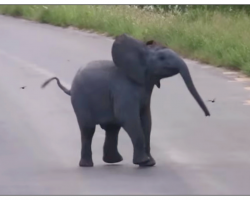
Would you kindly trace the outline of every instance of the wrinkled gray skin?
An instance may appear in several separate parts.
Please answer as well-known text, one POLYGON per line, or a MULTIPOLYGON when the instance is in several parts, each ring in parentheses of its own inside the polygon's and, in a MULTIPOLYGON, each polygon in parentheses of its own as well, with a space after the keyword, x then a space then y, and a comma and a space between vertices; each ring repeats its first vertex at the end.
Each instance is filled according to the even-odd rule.
POLYGON ((176 53, 169 49, 161 46, 144 43, 133 38, 125 34, 116 37, 112 49, 112 55, 113 61, 102 60, 91 62, 84 68, 79 69, 73 81, 71 90, 64 88, 56 77, 47 80, 41 87, 45 87, 51 80, 55 79, 62 90, 67 94, 71 96, 71 102, 78 121, 81 133, 81 140, 82 146, 81 153, 81 157, 79 165, 83 167, 93 166, 91 145, 96 125, 100 125, 106 132, 106 136, 103 150, 104 150, 103 160, 107 163, 116 163, 124 160, 117 149, 118 141, 118 134, 121 127, 127 132, 132 141, 134 150, 133 155, 133 163, 142 166, 151 166, 155 165, 155 161, 150 152, 151 115, 150 108, 150 102, 152 91, 155 85, 160 88, 160 79, 173 76, 180 73, 187 87, 197 102, 203 110, 206 116, 210 115, 205 105, 196 90, 194 86, 186 64, 176 53))

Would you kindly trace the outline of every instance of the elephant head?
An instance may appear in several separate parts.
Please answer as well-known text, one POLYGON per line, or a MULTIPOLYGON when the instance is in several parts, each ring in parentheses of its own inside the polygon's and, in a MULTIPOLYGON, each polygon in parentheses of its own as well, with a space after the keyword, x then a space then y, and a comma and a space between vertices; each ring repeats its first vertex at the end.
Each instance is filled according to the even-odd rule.
POLYGON ((151 42, 144 43, 129 36, 125 34, 123 34, 116 37, 112 47, 112 55, 113 61, 117 67, 121 69, 130 79, 141 85, 147 84, 147 81, 156 80, 155 84, 159 84, 160 79, 173 76, 179 73, 182 77, 188 89, 192 95, 204 112, 206 116, 211 116, 209 112, 203 101, 197 91, 194 85, 190 74, 187 66, 183 59, 180 58, 177 53, 168 48, 154 44, 151 42))

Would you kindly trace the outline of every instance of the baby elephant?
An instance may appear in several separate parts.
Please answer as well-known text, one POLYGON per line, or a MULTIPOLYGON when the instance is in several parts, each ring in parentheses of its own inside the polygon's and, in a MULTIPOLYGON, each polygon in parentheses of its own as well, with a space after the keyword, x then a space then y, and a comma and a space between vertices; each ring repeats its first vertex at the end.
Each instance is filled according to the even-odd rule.
POLYGON ((206 116, 211 115, 195 88, 190 75, 186 64, 175 52, 167 48, 156 44, 152 45, 152 42, 144 43, 125 34, 116 37, 111 50, 113 61, 105 60, 94 61, 87 64, 87 66, 79 69, 74 79, 70 90, 63 87, 57 77, 50 78, 42 85, 42 89, 51 81, 55 79, 59 87, 67 94, 71 96, 71 101, 79 126, 81 133, 81 157, 79 165, 83 167, 89 167, 93 166, 91 145, 96 125, 100 125, 101 128, 105 130, 106 136, 103 151, 104 149, 103 161, 107 163, 116 163, 124 160, 117 149, 118 139, 118 134, 121 128, 125 130, 131 139, 133 146, 133 163, 140 166, 151 166, 155 165, 155 161, 150 152, 151 115, 150 106, 150 102, 152 91, 155 85, 160 89, 160 79, 170 77, 180 73, 188 89, 203 110, 206 116))

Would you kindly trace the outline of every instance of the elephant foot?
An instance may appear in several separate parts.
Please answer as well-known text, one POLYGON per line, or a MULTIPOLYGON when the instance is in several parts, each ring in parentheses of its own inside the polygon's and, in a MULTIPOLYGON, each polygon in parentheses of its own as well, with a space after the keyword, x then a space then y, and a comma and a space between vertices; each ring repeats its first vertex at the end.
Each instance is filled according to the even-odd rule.
POLYGON ((104 154, 103 159, 104 162, 112 164, 113 163, 117 163, 122 161, 123 159, 123 158, 118 152, 114 154, 104 154))
POLYGON ((147 161, 138 165, 141 167, 150 167, 155 165, 156 163, 153 157, 151 155, 149 161, 147 161))
POLYGON ((94 165, 92 159, 84 159, 82 158, 79 163, 79 166, 82 167, 93 167, 94 165))
POLYGON ((146 154, 143 154, 139 156, 134 156, 133 163, 137 165, 140 165, 149 161, 150 160, 150 156, 149 158, 146 154))

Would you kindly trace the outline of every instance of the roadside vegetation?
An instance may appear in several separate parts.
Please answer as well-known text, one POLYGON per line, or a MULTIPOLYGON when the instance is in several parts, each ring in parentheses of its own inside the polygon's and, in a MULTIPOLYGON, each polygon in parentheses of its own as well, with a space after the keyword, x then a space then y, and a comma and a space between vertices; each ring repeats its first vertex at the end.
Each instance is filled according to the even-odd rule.
POLYGON ((107 33, 111 36, 127 33, 139 39, 144 40, 154 39, 157 41, 167 45, 171 48, 185 57, 197 60, 217 66, 223 66, 231 69, 243 71, 245 74, 250 75, 250 15, 249 17, 250 6, 246 5, 242 6, 208 6, 204 5, 196 6, 166 6, 139 6, 117 5, 48 5, 44 6, 40 5, 0 5, 0 13, 14 16, 65 27, 70 26, 74 26, 83 29, 90 29, 102 33, 107 33))

